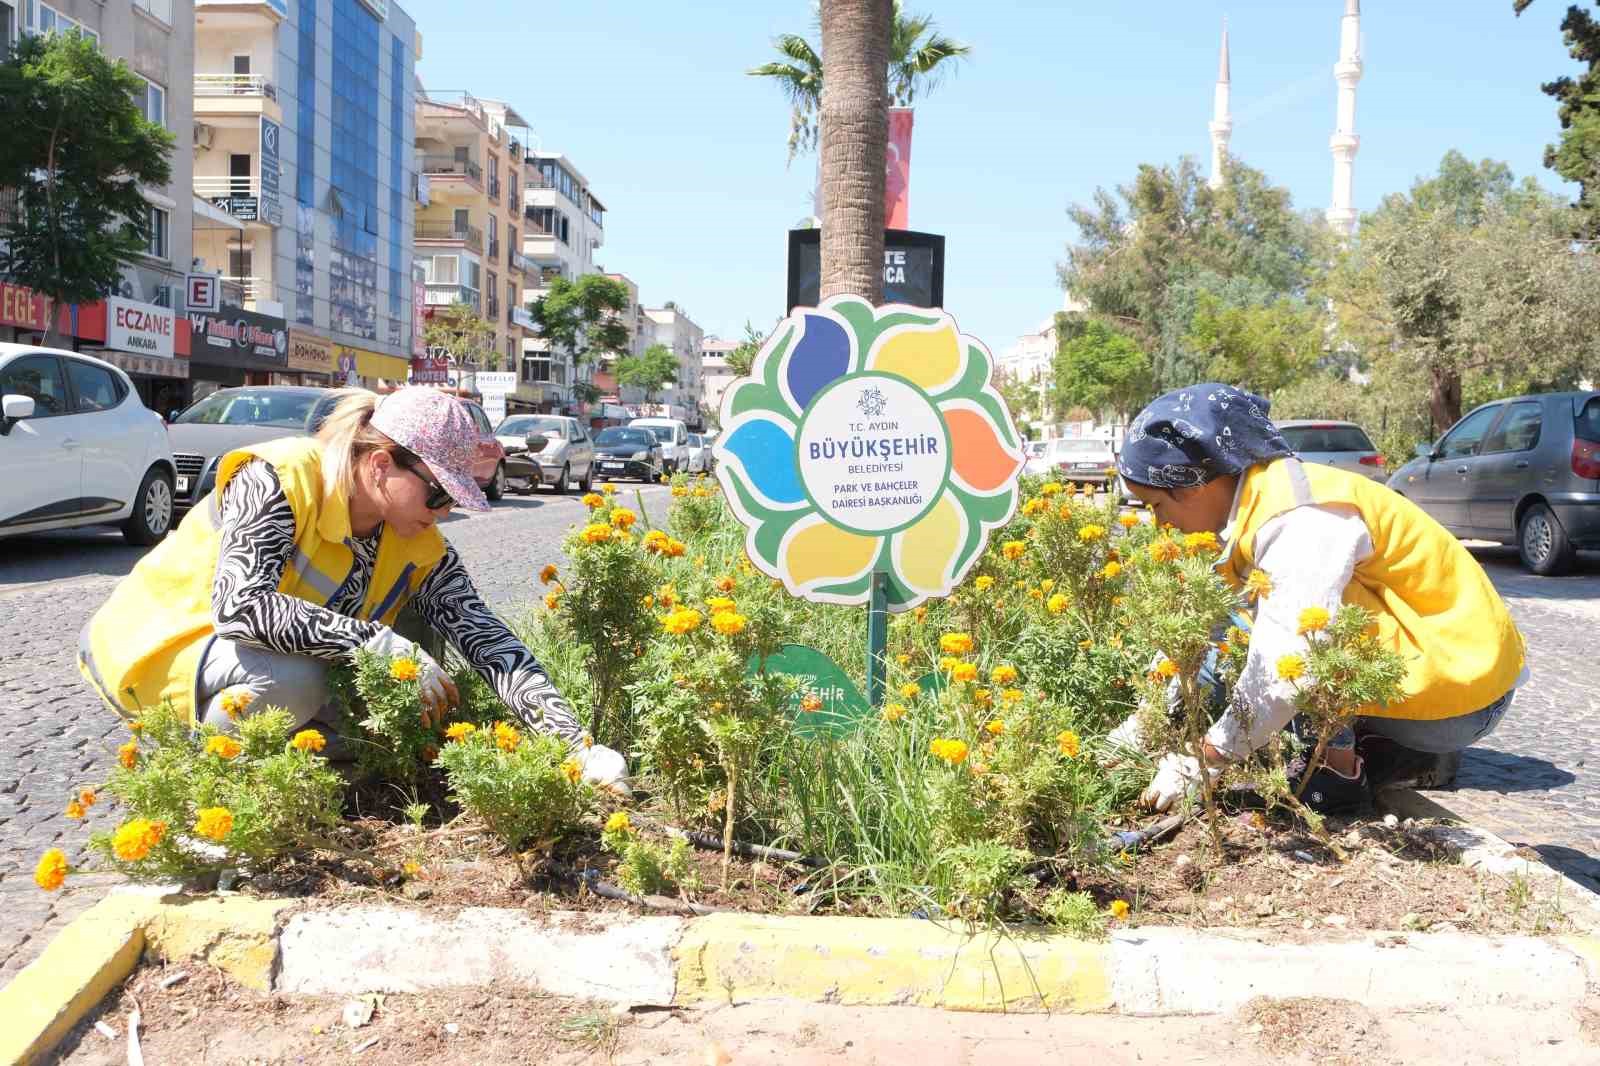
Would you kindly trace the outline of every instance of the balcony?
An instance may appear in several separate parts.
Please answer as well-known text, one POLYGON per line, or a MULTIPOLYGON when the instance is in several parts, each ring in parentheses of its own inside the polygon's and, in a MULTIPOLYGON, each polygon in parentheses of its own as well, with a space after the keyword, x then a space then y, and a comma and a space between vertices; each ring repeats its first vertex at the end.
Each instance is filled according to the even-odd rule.
POLYGON ((508 254, 508 266, 510 270, 517 272, 526 272, 535 269, 530 260, 515 249, 509 249, 508 254))
POLYGON ((491 176, 488 182, 487 191, 488 196, 492 200, 498 201, 501 194, 501 186, 500 179, 496 176, 491 176))
POLYGON ((535 321, 526 309, 520 306, 513 306, 509 312, 509 320, 512 325, 517 326, 529 331, 533 331, 537 329, 535 321))
POLYGON ((422 172, 429 175, 431 179, 443 179, 464 178, 482 189, 483 175, 481 166, 469 160, 462 160, 450 156, 429 154, 423 156, 421 162, 422 172))
POLYGON ((222 275, 221 280, 225 286, 233 286, 237 288, 239 296, 246 302, 253 302, 259 298, 270 298, 272 291, 271 279, 258 276, 234 276, 222 275))
POLYGON ((196 73, 194 77, 194 97, 262 96, 274 100, 278 99, 274 83, 259 75, 209 74, 196 73))
POLYGON ((208 201, 215 207, 232 215, 240 221, 265 225, 278 224, 262 209, 260 181, 258 177, 234 177, 222 175, 207 176, 197 175, 192 178, 192 189, 196 196, 208 201))
POLYGON ((431 307, 447 306, 455 304, 467 304, 475 313, 480 309, 481 295, 479 290, 457 284, 428 282, 425 287, 425 304, 431 307))
POLYGON ((193 112, 195 117, 213 121, 229 118, 252 120, 262 115, 276 122, 282 122, 282 112, 277 96, 276 86, 264 76, 215 73, 196 73, 193 82, 193 112))
POLYGON ((473 251, 483 252, 483 234, 481 229, 470 225, 460 226, 452 222, 443 222, 417 221, 415 229, 415 242, 461 244, 473 251))

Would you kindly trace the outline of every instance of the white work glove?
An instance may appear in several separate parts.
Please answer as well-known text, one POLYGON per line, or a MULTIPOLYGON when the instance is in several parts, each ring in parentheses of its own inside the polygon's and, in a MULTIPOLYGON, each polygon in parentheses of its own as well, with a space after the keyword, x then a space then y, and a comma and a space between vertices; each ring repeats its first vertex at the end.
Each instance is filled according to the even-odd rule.
POLYGON ((446 711, 460 702, 459 692, 454 682, 430 655, 419 646, 402 637, 389 627, 385 627, 362 645, 363 649, 391 658, 405 657, 415 660, 420 667, 418 680, 422 705, 422 719, 424 727, 431 728, 443 721, 446 711))
POLYGON ((624 757, 618 752, 600 744, 593 744, 585 748, 578 749, 576 756, 582 768, 582 779, 625 797, 631 795, 631 788, 627 775, 627 767, 624 757))
POLYGON ((1144 751, 1137 712, 1130 714, 1124 721, 1107 735, 1106 740, 1109 747, 1135 753, 1144 751))
MULTIPOLYGON (((1199 789, 1201 769, 1195 757, 1169 752, 1161 758, 1151 783, 1140 796, 1140 804, 1158 811, 1165 811, 1181 798, 1192 794, 1199 789)), ((1215 768, 1205 769, 1214 781, 1220 771, 1215 768)))

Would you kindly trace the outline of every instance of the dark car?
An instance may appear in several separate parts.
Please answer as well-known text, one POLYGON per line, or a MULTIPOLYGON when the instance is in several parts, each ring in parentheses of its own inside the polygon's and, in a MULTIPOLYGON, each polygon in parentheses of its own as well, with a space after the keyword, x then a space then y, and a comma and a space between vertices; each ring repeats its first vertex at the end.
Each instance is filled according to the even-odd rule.
POLYGON ((1434 444, 1418 445, 1416 458, 1397 469, 1387 486, 1414 501, 1449 530, 1461 537, 1517 544, 1525 567, 1537 574, 1556 574, 1572 568, 1576 550, 1600 548, 1600 392, 1568 392, 1516 397, 1485 404, 1468 413, 1434 444))
POLYGON ((602 477, 630 477, 646 481, 653 480, 658 476, 662 467, 662 447, 649 431, 641 428, 611 427, 600 431, 594 438, 595 471, 602 477))

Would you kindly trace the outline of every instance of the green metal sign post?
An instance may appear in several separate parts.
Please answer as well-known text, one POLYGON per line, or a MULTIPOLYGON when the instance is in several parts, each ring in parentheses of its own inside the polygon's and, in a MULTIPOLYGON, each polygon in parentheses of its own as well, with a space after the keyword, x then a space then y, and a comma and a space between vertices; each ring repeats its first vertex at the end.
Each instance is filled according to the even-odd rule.
POLYGON ((889 574, 881 570, 872 572, 871 579, 868 619, 868 656, 867 660, 868 702, 873 709, 881 708, 884 702, 887 672, 886 656, 888 623, 887 594, 889 574))

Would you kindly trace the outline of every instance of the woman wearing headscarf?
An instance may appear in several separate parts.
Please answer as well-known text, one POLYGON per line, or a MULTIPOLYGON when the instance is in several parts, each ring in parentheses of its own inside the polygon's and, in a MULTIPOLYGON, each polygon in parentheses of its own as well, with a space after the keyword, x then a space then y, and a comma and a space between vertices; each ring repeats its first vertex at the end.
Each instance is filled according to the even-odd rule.
POLYGON ((144 557, 91 619, 80 637, 79 668, 103 699, 123 716, 136 717, 142 707, 168 702, 196 723, 232 731, 240 705, 282 707, 299 725, 314 724, 327 731, 328 668, 363 650, 417 660, 424 724, 436 726, 459 699, 455 684, 428 653, 395 633, 393 621, 408 604, 453 645, 526 727, 563 737, 591 782, 626 790, 625 763, 617 752, 590 742, 568 703, 524 643, 484 604, 458 554, 436 527, 455 506, 486 512, 490 507, 470 473, 479 434, 465 405, 437 390, 408 386, 384 397, 349 389, 313 437, 283 438, 230 452, 219 460, 214 490, 161 545, 144 557))
MULTIPOLYGON (((1205 383, 1167 393, 1151 403, 1131 422, 1118 460, 1119 473, 1158 521, 1186 532, 1214 532, 1223 544, 1217 570, 1237 590, 1258 570, 1266 572, 1272 592, 1260 598, 1249 632, 1249 651, 1228 705, 1210 729, 1199 752, 1165 754, 1142 801, 1163 810, 1198 783, 1202 764, 1209 772, 1262 746, 1294 718, 1294 683, 1278 679, 1274 665, 1281 656, 1306 651, 1306 639, 1297 633, 1299 611, 1316 605, 1334 614, 1343 603, 1361 606, 1374 614, 1379 641, 1408 664, 1399 699, 1388 707, 1369 708, 1331 745, 1314 791, 1331 807, 1358 804, 1370 787, 1449 784, 1458 752, 1496 729, 1525 673, 1522 638, 1483 569, 1452 535, 1413 503, 1364 477, 1298 459, 1269 418, 1267 400, 1224 384, 1205 383)), ((1129 740, 1137 729, 1127 722, 1116 734, 1129 740)))

